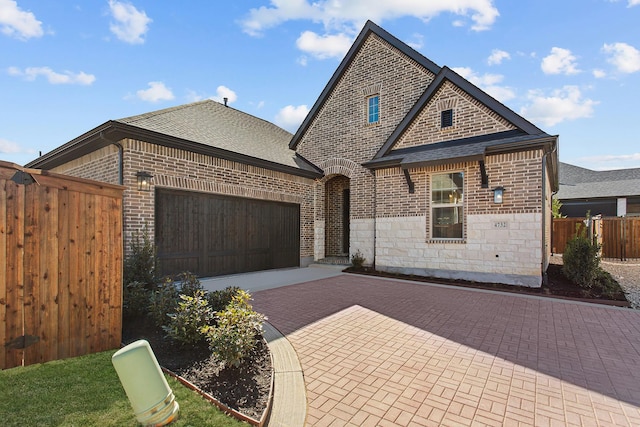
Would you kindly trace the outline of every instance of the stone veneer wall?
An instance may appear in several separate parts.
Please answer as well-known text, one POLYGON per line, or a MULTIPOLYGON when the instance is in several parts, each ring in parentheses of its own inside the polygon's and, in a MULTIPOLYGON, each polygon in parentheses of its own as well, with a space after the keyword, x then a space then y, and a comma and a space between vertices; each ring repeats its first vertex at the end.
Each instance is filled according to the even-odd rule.
POLYGON ((467 238, 464 242, 443 242, 427 241, 425 222, 426 216, 395 218, 378 218, 376 228, 376 267, 381 270, 401 273, 431 276, 445 278, 470 280, 536 287, 541 286, 541 241, 542 237, 540 212, 523 214, 487 214, 466 216, 467 238))
MULTIPOLYGON (((155 193, 153 189, 161 187, 189 191, 193 191, 300 204, 301 238, 300 249, 301 265, 305 265, 313 261, 314 247, 314 229, 313 214, 314 198, 313 187, 314 181, 310 179, 182 150, 162 146, 137 140, 126 139, 120 141, 124 148, 124 184, 127 188, 124 195, 123 204, 125 231, 125 248, 129 250, 132 233, 141 231, 146 225, 150 235, 154 234, 155 193), (147 171, 154 175, 152 182, 152 192, 137 191, 136 171, 147 171)), ((113 180, 118 174, 117 149, 108 147, 56 168, 57 172, 98 180, 106 178, 113 180)))

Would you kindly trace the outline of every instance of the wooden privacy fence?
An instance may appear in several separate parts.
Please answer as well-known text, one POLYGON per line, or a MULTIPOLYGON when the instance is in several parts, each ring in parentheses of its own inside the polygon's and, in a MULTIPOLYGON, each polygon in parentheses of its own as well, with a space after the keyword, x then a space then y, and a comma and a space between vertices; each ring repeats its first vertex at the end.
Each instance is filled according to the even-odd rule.
POLYGON ((121 343, 122 317, 122 187, 25 168, 0 161, 0 369, 77 356, 119 347, 121 343))
MULTIPOLYGON (((593 220, 593 231, 598 242, 602 248, 602 257, 607 258, 624 260, 640 258, 640 217, 605 217, 593 220)), ((585 228, 584 218, 558 218, 553 219, 552 242, 552 253, 563 253, 567 242, 576 235, 576 227, 581 230, 585 228)))

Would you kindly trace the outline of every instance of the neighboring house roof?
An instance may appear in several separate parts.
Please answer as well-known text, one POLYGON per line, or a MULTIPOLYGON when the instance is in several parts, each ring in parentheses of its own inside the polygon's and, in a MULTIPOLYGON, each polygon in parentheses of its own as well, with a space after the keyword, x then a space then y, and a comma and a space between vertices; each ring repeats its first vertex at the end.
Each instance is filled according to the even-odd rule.
POLYGON ((640 168, 600 171, 596 171, 580 167, 566 163, 560 163, 559 171, 560 183, 560 188, 556 196, 559 200, 606 198, 614 198, 621 197, 640 196, 640 168))
POLYGON ((206 100, 107 122, 28 164, 27 167, 51 168, 125 138, 130 138, 228 159, 267 168, 310 177, 318 177, 320 171, 288 147, 292 134, 269 122, 212 100, 206 100))

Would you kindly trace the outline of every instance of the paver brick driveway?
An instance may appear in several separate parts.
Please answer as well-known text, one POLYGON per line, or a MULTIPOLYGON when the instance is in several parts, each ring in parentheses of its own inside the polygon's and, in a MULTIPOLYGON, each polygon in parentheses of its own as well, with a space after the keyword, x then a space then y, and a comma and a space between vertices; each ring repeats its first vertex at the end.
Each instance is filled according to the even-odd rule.
POLYGON ((504 425, 621 425, 640 426, 640 311, 493 292, 488 292, 351 275, 342 276, 257 292, 253 296, 255 309, 267 315, 270 322, 286 336, 297 352, 303 369, 308 401, 307 425, 311 426, 504 425))

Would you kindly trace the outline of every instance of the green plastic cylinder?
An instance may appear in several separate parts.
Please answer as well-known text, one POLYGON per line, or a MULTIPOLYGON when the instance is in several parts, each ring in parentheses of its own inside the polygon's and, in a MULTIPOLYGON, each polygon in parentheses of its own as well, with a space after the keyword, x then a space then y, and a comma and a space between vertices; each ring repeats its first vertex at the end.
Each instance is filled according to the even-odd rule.
POLYGON ((138 340, 117 351, 112 357, 112 363, 135 413, 138 422, 146 426, 164 426, 175 419, 179 410, 179 406, 167 382, 148 341, 144 340, 138 340))

